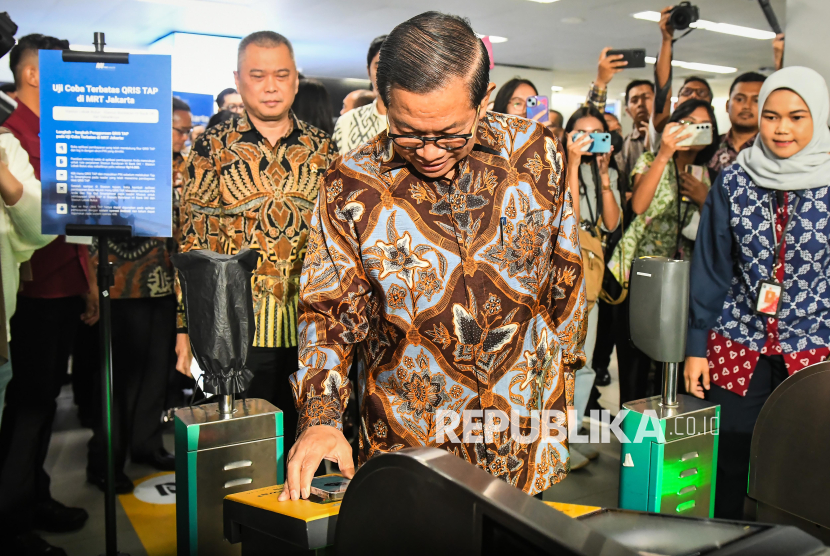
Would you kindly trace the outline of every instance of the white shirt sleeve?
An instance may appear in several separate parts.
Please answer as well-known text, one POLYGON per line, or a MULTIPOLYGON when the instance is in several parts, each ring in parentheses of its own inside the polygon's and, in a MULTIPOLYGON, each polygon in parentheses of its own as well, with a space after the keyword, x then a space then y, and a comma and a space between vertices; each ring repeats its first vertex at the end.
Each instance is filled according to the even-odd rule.
POLYGON ((14 205, 10 206, 3 204, 3 208, 9 221, 8 231, 10 244, 18 262, 23 262, 29 259, 35 250, 50 243, 56 236, 41 234, 41 182, 35 177, 34 170, 29 161, 28 155, 19 142, 11 133, 0 134, 0 157, 8 166, 11 173, 23 185, 23 193, 21 197, 14 205))

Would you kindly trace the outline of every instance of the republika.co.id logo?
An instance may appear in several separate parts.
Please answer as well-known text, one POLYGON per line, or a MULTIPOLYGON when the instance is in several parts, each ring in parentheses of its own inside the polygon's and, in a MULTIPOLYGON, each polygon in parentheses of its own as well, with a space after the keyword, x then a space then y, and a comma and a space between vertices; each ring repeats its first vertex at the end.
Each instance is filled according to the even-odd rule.
POLYGON ((102 62, 98 62, 97 64, 96 62, 96 69, 115 70, 115 66, 111 65, 106 65, 106 64, 102 62))

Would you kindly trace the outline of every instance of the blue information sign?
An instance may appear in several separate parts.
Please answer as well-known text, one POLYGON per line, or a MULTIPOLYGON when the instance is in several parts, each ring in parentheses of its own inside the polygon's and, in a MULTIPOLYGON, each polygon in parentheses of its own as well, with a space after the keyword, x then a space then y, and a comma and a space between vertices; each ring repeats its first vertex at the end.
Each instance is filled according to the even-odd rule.
POLYGON ((39 52, 40 76, 42 219, 43 234, 64 234, 66 224, 107 225, 131 225, 134 236, 172 237, 172 114, 171 59, 169 55, 129 55, 129 64, 64 62, 60 50, 39 52))

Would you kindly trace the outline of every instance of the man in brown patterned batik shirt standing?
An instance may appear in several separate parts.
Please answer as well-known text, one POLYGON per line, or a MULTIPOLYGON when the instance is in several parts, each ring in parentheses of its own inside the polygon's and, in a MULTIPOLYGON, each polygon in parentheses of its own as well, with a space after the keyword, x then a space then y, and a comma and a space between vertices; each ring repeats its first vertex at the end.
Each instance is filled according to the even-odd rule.
MULTIPOLYGON (((312 211, 324 173, 335 155, 327 134, 297 119, 290 110, 298 87, 298 74, 290 42, 283 36, 267 30, 246 36, 239 44, 236 84, 246 109, 243 114, 207 130, 195 143, 188 158, 181 204, 181 250, 206 249, 225 254, 234 254, 246 246, 260 253, 259 265, 253 276, 253 295, 256 329, 254 344, 248 358, 248 366, 255 375, 245 395, 268 400, 284 411, 285 450, 294 442, 297 419, 288 379, 297 369, 297 309, 300 271, 305 253, 312 211)), ((184 313, 180 309, 177 370, 188 375, 191 360, 184 313)))
POLYGON ((534 415, 555 415, 565 430, 565 409, 573 403, 573 372, 584 364, 585 297, 576 222, 567 188, 562 147, 547 128, 528 119, 485 112, 495 85, 489 82, 489 59, 485 48, 465 19, 429 11, 397 26, 383 43, 377 75, 378 91, 387 107, 388 130, 342 157, 327 174, 314 214, 301 283, 300 368, 291 380, 300 415, 300 434, 289 457, 286 485, 280 499, 308 497, 311 477, 323 457, 337 462, 346 477, 353 473, 351 449, 341 431, 343 410, 350 395, 349 368, 357 354, 360 410, 359 461, 410 446, 430 446, 449 451, 532 495, 565 478, 569 465, 568 444, 560 434, 533 438, 534 415))

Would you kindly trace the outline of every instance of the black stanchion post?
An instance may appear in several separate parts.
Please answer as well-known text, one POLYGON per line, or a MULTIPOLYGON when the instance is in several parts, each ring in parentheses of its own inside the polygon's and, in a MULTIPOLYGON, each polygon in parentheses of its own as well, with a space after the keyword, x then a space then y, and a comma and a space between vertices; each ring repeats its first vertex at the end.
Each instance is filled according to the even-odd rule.
MULTIPOLYGON (((113 394, 112 375, 111 309, 109 291, 113 275, 108 256, 108 240, 106 235, 102 234, 98 236, 98 266, 100 338, 101 350, 101 377, 103 422, 106 439, 106 475, 105 512, 105 528, 106 556, 118 556, 116 514, 114 455, 112 425, 113 394)), ((104 33, 94 32, 94 47, 96 53, 103 53, 105 43, 104 33)))
POLYGON ((103 431, 105 435, 106 447, 105 534, 105 552, 103 556, 128 556, 118 551, 117 535, 113 427, 112 419, 114 402, 113 397, 111 310, 111 302, 109 289, 113 284, 113 272, 108 257, 108 237, 129 237, 133 234, 130 226, 103 226, 66 224, 66 235, 93 236, 97 238, 98 246, 98 262, 97 277, 99 292, 99 351, 103 431))
MULTIPOLYGON (((113 274, 108 258, 108 237, 132 237, 132 227, 128 225, 104 225, 66 224, 65 234, 69 236, 92 236, 98 238, 98 250, 99 262, 97 274, 99 289, 99 314, 100 344, 99 348, 103 427, 106 438, 106 481, 105 510, 106 556, 128 556, 117 551, 117 542, 115 480, 112 415, 113 410, 112 349, 111 326, 111 309, 109 289, 113 284, 113 274)), ((95 52, 64 50, 61 55, 64 62, 129 64, 129 53, 104 53, 105 39, 104 33, 94 32, 94 42, 95 52)))
POLYGON ((108 258, 108 241, 106 235, 98 235, 98 255, 99 315, 100 349, 101 355, 100 362, 103 423, 106 440, 106 478, 105 511, 106 556, 114 556, 118 554, 117 546, 115 484, 112 413, 113 397, 112 374, 111 328, 111 309, 109 291, 112 281, 113 274, 108 258))

